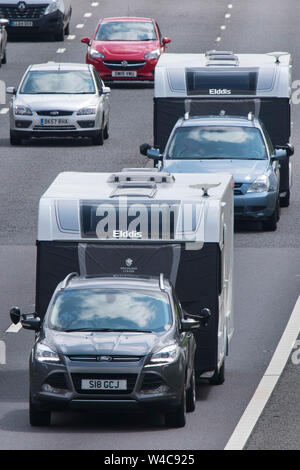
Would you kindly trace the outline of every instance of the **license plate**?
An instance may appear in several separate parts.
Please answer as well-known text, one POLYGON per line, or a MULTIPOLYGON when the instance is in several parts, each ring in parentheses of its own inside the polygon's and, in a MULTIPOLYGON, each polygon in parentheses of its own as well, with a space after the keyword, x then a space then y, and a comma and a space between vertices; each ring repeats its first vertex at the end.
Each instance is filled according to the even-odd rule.
POLYGON ((68 119, 54 118, 43 118, 45 119, 41 119, 41 126, 55 126, 68 125, 68 119))
POLYGON ((81 389, 84 390, 127 390, 127 380, 122 380, 100 379, 102 380, 96 379, 85 379, 81 380, 81 389))
POLYGON ((132 77, 137 77, 137 72, 135 71, 113 71, 112 74, 113 77, 129 77, 134 78, 132 77))
POLYGON ((10 26, 15 27, 33 27, 33 22, 31 21, 11 21, 10 24, 10 26))

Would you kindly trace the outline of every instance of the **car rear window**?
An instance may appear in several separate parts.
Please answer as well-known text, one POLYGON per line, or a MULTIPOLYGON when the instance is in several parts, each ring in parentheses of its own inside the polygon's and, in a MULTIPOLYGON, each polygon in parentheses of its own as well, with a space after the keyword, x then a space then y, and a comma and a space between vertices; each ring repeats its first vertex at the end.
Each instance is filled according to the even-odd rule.
POLYGON ((152 22, 132 22, 134 21, 126 22, 120 22, 116 21, 114 22, 104 23, 99 26, 95 39, 101 41, 153 41, 157 40, 157 35, 154 26, 152 22))

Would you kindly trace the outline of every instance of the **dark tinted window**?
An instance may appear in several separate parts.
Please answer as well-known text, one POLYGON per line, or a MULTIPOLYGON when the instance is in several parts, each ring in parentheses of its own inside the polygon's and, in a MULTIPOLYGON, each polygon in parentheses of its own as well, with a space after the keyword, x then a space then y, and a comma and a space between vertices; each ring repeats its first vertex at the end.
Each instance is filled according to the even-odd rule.
POLYGON ((103 41, 152 41, 157 40, 156 32, 152 22, 137 22, 131 21, 127 22, 123 21, 113 21, 115 22, 104 23, 100 25, 96 36, 96 40, 103 41))
POLYGON ((93 289, 79 289, 66 291, 57 296, 53 305, 49 321, 51 328, 62 331, 77 329, 95 330, 102 329, 123 330, 149 330, 157 332, 167 331, 173 323, 171 310, 168 296, 165 292, 156 291, 105 289, 101 290, 93 289))
POLYGON ((168 158, 175 159, 267 159, 266 148, 260 130, 252 127, 216 126, 203 127, 198 126, 196 127, 188 127, 178 128, 175 133, 168 150, 168 158))
POLYGON ((256 93, 257 83, 257 71, 243 70, 239 69, 235 70, 228 70, 223 68, 218 70, 196 69, 188 69, 186 72, 187 94, 191 95, 195 94, 200 95, 224 96, 237 95, 251 95, 256 93))

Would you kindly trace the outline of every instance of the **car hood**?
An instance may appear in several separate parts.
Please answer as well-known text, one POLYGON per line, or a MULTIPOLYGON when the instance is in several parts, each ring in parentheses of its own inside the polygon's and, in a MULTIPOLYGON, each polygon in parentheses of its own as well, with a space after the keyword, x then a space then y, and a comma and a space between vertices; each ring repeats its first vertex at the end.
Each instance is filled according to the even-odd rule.
POLYGON ((148 354, 161 342, 161 337, 155 334, 149 333, 136 333, 130 332, 126 333, 120 332, 74 332, 66 333, 56 332, 52 334, 51 342, 58 352, 64 355, 126 355, 143 356, 148 354))
POLYGON ((251 182, 266 171, 269 165, 269 160, 173 160, 169 160, 164 160, 163 165, 163 169, 173 173, 228 173, 233 175, 235 181, 240 182, 251 182))
POLYGON ((97 41, 93 41, 92 47, 98 51, 103 53, 108 61, 109 60, 118 59, 118 60, 127 59, 144 58, 145 54, 154 50, 159 47, 158 41, 97 41))
POLYGON ((14 102, 14 105, 24 105, 29 107, 34 110, 44 109, 51 110, 74 110, 93 105, 97 105, 97 100, 96 95, 78 95, 72 94, 68 95, 64 94, 52 95, 43 94, 33 95, 18 95, 14 102))

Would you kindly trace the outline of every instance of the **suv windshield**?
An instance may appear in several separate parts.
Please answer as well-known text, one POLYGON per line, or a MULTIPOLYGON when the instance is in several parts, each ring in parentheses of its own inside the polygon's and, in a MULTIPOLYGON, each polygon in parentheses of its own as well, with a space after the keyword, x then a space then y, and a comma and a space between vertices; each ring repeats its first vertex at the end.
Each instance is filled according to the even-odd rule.
POLYGON ((95 94, 95 89, 94 82, 90 72, 88 71, 32 71, 27 74, 20 91, 21 94, 95 94))
POLYGON ((156 32, 154 26, 152 22, 131 22, 118 22, 114 22, 105 23, 101 24, 99 28, 95 39, 99 41, 153 41, 157 40, 156 32))
POLYGON ((218 126, 214 126, 204 127, 197 126, 193 127, 181 127, 176 130, 168 150, 167 158, 174 159, 267 159, 267 154, 265 145, 260 130, 252 127, 218 126))
POLYGON ((161 332, 166 331, 172 326, 172 315, 168 295, 162 292, 135 290, 123 290, 111 289, 107 290, 89 289, 76 289, 67 291, 58 294, 55 300, 50 314, 49 323, 50 328, 61 331, 74 331, 78 330, 89 331, 99 331, 103 330, 122 331, 148 331, 161 332))

